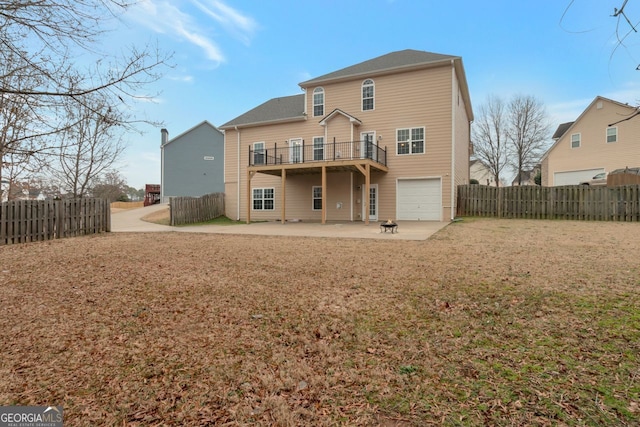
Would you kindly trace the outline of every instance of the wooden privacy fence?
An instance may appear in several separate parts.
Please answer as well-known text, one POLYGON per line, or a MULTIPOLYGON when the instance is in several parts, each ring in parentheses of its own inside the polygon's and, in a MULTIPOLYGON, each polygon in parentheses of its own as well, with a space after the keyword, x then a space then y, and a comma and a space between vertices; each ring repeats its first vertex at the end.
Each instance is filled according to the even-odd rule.
POLYGON ((618 173, 614 174, 612 173, 607 176, 607 186, 632 185, 636 184, 640 184, 640 176, 636 173, 618 173))
POLYGON ((170 209, 170 226, 180 225, 208 221, 223 215, 225 211, 224 200, 224 193, 212 193, 198 198, 192 197, 171 197, 169 201, 170 209))
POLYGON ((107 200, 94 198, 84 198, 82 199, 56 200, 46 200, 42 201, 30 200, 11 201, 0 204, 0 245, 49 240, 59 238, 64 238, 110 231, 110 208, 107 200))
POLYGON ((628 185, 613 187, 593 187, 582 185, 551 187, 529 186, 501 187, 500 188, 480 185, 463 185, 458 187, 457 216, 483 216, 505 218, 591 220, 612 221, 640 221, 640 185, 628 185))

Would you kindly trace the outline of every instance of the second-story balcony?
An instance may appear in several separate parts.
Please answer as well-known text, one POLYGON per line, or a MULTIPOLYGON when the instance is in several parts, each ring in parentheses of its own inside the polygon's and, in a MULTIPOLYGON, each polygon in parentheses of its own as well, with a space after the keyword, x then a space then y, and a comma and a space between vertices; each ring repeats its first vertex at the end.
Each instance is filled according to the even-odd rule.
POLYGON ((351 165, 369 163, 375 168, 386 171, 387 151, 370 140, 342 142, 318 143, 306 143, 303 139, 291 140, 285 143, 274 143, 270 148, 263 144, 255 144, 249 148, 249 165, 250 169, 267 173, 283 168, 300 170, 325 166, 339 168, 347 168, 351 165))

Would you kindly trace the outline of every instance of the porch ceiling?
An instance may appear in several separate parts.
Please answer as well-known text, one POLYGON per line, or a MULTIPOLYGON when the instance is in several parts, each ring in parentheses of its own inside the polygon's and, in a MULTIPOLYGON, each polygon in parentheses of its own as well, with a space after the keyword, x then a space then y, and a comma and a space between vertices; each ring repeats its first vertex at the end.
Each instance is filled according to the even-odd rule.
POLYGON ((308 163, 297 163, 272 165, 252 166, 247 167, 249 172, 262 173, 277 176, 282 176, 282 171, 286 170, 287 176, 298 175, 321 174, 323 165, 328 173, 335 172, 360 172, 357 166, 365 167, 368 163, 372 172, 388 172, 388 167, 372 160, 368 159, 355 159, 353 160, 341 160, 320 162, 308 163))

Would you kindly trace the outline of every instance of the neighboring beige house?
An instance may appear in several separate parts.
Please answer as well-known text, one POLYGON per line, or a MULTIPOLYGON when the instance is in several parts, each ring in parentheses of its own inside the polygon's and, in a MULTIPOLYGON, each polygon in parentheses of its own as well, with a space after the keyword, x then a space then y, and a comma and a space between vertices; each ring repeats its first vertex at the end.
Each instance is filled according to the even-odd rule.
POLYGON ((244 220, 366 221, 397 220, 449 220, 455 216, 456 187, 469 181, 470 124, 473 119, 470 97, 461 57, 413 50, 404 50, 391 53, 300 83, 303 94, 272 99, 220 126, 225 132, 225 204, 228 217, 244 220))
POLYGON ((616 169, 640 166, 640 109, 598 96, 575 121, 561 124, 553 137, 555 142, 542 158, 542 186, 574 185, 587 181, 597 174, 603 172, 608 173, 616 169))
POLYGON ((478 159, 471 159, 470 162, 470 179, 476 179, 480 185, 497 186, 495 179, 493 175, 485 163, 478 159))
POLYGON ((540 170, 540 165, 535 166, 532 170, 522 171, 519 177, 517 173, 512 181, 511 185, 513 186, 537 185, 535 181, 536 176, 540 170))

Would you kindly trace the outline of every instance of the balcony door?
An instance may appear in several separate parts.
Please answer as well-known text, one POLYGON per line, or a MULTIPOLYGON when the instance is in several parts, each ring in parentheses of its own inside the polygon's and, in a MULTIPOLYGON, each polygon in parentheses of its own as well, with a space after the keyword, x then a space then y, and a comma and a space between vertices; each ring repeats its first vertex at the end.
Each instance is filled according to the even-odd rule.
POLYGON ((291 163, 301 163, 303 160, 303 155, 302 150, 303 146, 303 141, 300 137, 296 139, 291 139, 289 142, 289 158, 291 163))
POLYGON ((375 141, 375 132, 362 132, 360 140, 360 158, 373 159, 375 160, 374 155, 378 153, 374 153, 375 149, 373 145, 375 141))

